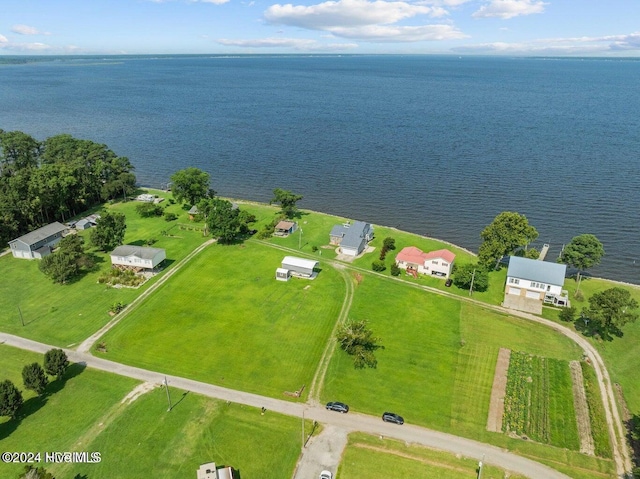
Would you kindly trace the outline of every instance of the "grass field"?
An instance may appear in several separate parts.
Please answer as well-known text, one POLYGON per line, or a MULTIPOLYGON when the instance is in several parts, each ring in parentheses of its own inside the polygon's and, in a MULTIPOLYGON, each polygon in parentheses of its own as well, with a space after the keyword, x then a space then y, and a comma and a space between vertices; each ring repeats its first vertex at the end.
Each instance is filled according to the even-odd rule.
POLYGON ((521 436, 526 436, 535 441, 579 451, 579 442, 573 398, 571 377, 568 362, 536 356, 521 352, 513 351, 510 360, 505 401, 505 410, 503 428, 504 432, 511 432, 521 436))
MULTIPOLYGON (((0 330, 61 347, 72 347, 99 329, 110 320, 109 309, 114 302, 129 303, 155 281, 157 276, 138 289, 116 289, 96 282, 100 274, 111 267, 109 255, 92 249, 97 269, 65 285, 55 284, 38 270, 38 262, 13 258, 10 254, 0 258, 0 269, 3 273, 0 277, 0 330)), ((173 226, 160 218, 141 219, 135 211, 137 201, 110 205, 109 209, 125 213, 127 220, 126 244, 142 244, 146 240, 157 238, 154 247, 166 248, 168 268, 185 256, 204 240, 200 232, 180 230, 177 221, 171 231, 174 236, 162 236, 160 232, 173 226)), ((186 215, 176 204, 171 209, 182 215, 180 221, 186 221, 186 215)), ((81 234, 88 239, 90 230, 86 230, 81 234)))
MULTIPOLYGON (((139 383, 134 380, 83 368, 79 365, 71 365, 62 381, 53 381, 47 388, 45 395, 37 398, 31 391, 25 390, 22 383, 21 372, 25 364, 35 362, 43 363, 43 355, 23 351, 7 346, 0 345, 0 380, 9 379, 22 391, 25 402, 17 420, 0 417, 0 450, 5 451, 31 451, 36 452, 77 450, 76 445, 79 439, 98 424, 109 410, 119 403, 124 396, 139 383)), ((19 465, 0 463, 0 477, 14 477, 24 469, 19 465)), ((45 466, 52 471, 53 467, 45 466)))
MULTIPOLYGON (((37 398, 30 391, 23 392, 25 403, 21 418, 17 420, 0 419, 0 450, 6 451, 68 451, 87 451, 101 453, 101 462, 94 464, 40 464, 57 477, 87 477, 93 479, 129 478, 136 479, 143 477, 174 478, 194 477, 199 464, 214 461, 219 465, 231 465, 239 471, 243 479, 262 478, 280 479, 291 475, 300 451, 300 420, 268 412, 262 417, 259 409, 214 400, 171 388, 174 406, 171 412, 167 412, 167 400, 164 389, 157 387, 130 402, 122 403, 123 398, 139 383, 134 380, 72 365, 64 380, 51 383, 44 398, 37 398)), ((22 390, 21 371, 24 364, 43 360, 41 355, 0 345, 0 380, 10 379, 22 390)), ((0 463, 0 477, 15 477, 23 470, 21 465, 0 463)))
POLYGON ((338 315, 345 293, 344 279, 331 267, 321 265, 322 270, 314 281, 294 278, 287 283, 275 281, 275 271, 285 254, 276 249, 253 242, 245 245, 213 245, 205 250, 104 337, 108 350, 104 357, 156 370, 201 380, 216 384, 281 398, 284 391, 296 391, 304 385, 308 387, 338 315))
POLYGON ((600 393, 594 368, 582 360, 581 365, 584 380, 584 384, 590 419, 592 435, 594 442, 595 454, 601 457, 610 458, 612 454, 609 434, 606 421, 605 412, 600 393))
MULTIPOLYGON (((356 433, 351 434, 339 470, 339 479, 367 479, 371 478, 400 479, 410 478, 453 479, 478 479, 478 460, 465 458, 415 445, 408 445, 398 441, 386 439, 382 440, 371 436, 356 433)), ((496 467, 485 464, 482 469, 482 479, 501 479, 505 477, 505 471, 496 467)), ((509 474, 510 479, 524 479, 524 476, 509 474)))

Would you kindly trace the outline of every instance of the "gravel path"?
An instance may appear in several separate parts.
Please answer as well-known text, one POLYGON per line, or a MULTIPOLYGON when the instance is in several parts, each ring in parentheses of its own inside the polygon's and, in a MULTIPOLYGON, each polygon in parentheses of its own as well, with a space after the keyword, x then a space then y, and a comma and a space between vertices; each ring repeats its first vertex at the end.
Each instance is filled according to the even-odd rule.
MULTIPOLYGON (((421 445, 479 460, 484 457, 484 462, 533 479, 570 479, 566 475, 542 464, 491 445, 441 432, 406 424, 402 426, 383 422, 380 418, 357 413, 341 414, 327 410, 323 407, 290 402, 226 388, 176 376, 166 375, 168 383, 172 387, 196 393, 205 396, 259 408, 263 407, 270 411, 317 421, 326 427, 336 426, 348 432, 357 431, 383 436, 421 445)), ((65 350, 70 360, 100 370, 160 385, 165 377, 164 373, 125 365, 73 350, 65 350)), ((23 349, 43 353, 55 347, 5 333, 0 333, 0 343, 23 349)))
POLYGON ((333 473, 334 478, 341 460, 342 455, 347 443, 348 430, 335 425, 327 425, 319 435, 312 438, 303 450, 295 473, 292 479, 317 479, 321 471, 328 470, 333 473))

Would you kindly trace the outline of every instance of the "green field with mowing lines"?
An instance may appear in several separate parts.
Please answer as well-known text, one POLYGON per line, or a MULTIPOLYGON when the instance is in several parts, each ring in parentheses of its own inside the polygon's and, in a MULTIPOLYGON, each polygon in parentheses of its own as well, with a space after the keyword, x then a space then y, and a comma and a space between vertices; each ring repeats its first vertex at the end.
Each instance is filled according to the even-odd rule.
POLYGON ((612 454, 609 434, 607 426, 605 412, 601 397, 596 375, 592 366, 583 361, 580 362, 583 375, 584 385, 589 412, 592 436, 594 441, 594 446, 595 454, 601 457, 611 458, 612 454))
POLYGON ((322 270, 314 281, 294 278, 288 282, 275 281, 275 271, 285 254, 279 250, 254 242, 241 245, 213 245, 204 250, 153 295, 122 321, 101 340, 107 343, 108 352, 96 354, 110 359, 224 386, 281 398, 284 391, 296 391, 304 385, 309 386, 344 299, 345 285, 342 276, 330 266, 320 264, 322 270))
POLYGON ((208 462, 230 466, 238 471, 242 479, 279 479, 291 476, 300 452, 300 419, 268 412, 262 417, 259 409, 218 401, 175 389, 169 390, 176 403, 171 411, 167 413, 167 401, 164 389, 154 388, 131 403, 87 445, 88 449, 101 451, 102 463, 90 465, 75 465, 64 469, 65 477, 85 474, 92 479, 137 479, 145 477, 168 479, 192 478, 200 464, 208 462))
POLYGON ((567 362, 528 354, 521 352, 512 351, 508 372, 503 430, 522 436, 526 436, 538 442, 546 443, 574 450, 579 450, 579 442, 573 398, 570 370, 567 362))
MULTIPOLYGON (((408 445, 399 441, 386 439, 382 440, 360 433, 350 434, 347 446, 339 470, 339 479, 365 479, 382 477, 388 479, 423 478, 440 479, 477 479, 478 460, 461 457, 415 445, 408 445)), ((482 470, 482 479, 501 479, 505 477, 505 470, 485 464, 482 470)), ((508 475, 512 479, 525 479, 522 475, 508 475)))

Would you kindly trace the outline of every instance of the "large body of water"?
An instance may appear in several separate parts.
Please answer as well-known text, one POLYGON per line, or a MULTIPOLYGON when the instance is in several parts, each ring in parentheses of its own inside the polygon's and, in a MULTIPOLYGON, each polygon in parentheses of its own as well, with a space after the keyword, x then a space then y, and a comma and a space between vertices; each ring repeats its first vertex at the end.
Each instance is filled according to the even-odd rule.
POLYGON ((580 233, 593 233, 605 244, 606 258, 591 274, 640 284, 640 61, 628 60, 448 57, 432 56, 178 56, 158 57, 61 58, 44 61, 0 65, 0 129, 25 131, 40 140, 63 132, 106 144, 118 154, 132 159, 140 184, 161 187, 174 171, 193 165, 211 173, 213 189, 224 195, 268 202, 275 186, 305 195, 299 206, 442 238, 477 252, 480 231, 502 210, 523 212, 541 234, 536 244, 551 243, 548 259, 555 260, 563 244, 580 233))

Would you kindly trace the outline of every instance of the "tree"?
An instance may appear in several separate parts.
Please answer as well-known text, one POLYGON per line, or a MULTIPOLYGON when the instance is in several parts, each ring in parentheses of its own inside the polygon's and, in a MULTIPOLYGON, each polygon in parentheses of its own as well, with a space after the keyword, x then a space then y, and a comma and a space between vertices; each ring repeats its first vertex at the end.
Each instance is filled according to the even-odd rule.
POLYGON ((378 272, 382 272, 382 271, 386 270, 386 265, 384 261, 382 260, 374 260, 372 263, 372 270, 378 272))
POLYGON ((576 293, 579 289, 581 277, 581 273, 585 270, 599 264, 605 253, 602 243, 593 234, 583 234, 573 238, 564 248, 560 260, 561 262, 577 269, 577 284, 576 293))
POLYGON ((49 376, 56 376, 56 379, 61 379, 65 372, 69 364, 69 362, 66 353, 61 349, 51 349, 44 354, 44 369, 49 376))
POLYGON ((238 209, 233 207, 232 203, 226 200, 215 198, 201 200, 198 206, 198 210, 205 216, 205 222, 210 233, 222 243, 230 243, 242 232, 242 223, 239 217, 240 213, 238 209))
POLYGON ((366 320, 351 321, 341 326, 336 333, 336 339, 344 351, 353 357, 354 361, 354 367, 357 369, 362 369, 366 367, 377 368, 377 360, 375 357, 374 352, 379 349, 384 349, 384 346, 379 344, 380 338, 374 337, 372 331, 367 328, 368 324, 366 320))
POLYGON ((35 468, 35 467, 31 465, 25 466, 24 473, 17 478, 20 479, 55 479, 52 474, 42 467, 35 468))
POLYGON ((107 211, 98 219, 96 227, 91 230, 90 238, 93 245, 106 252, 112 250, 123 242, 126 228, 125 215, 121 213, 107 211))
POLYGON ((171 188, 174 198, 179 202, 185 202, 191 205, 196 205, 203 199, 212 196, 214 192, 210 192, 210 175, 207 173, 195 167, 190 167, 176 172, 170 177, 172 184, 171 188))
POLYGON ((42 367, 36 362, 24 366, 22 373, 23 382, 26 389, 30 389, 34 391, 40 396, 45 390, 48 383, 48 379, 42 367))
POLYGON ((395 243, 395 239, 392 237, 386 237, 383 241, 383 249, 388 250, 395 250, 396 248, 395 243))
POLYGON ((395 262, 391 265, 390 272, 392 276, 399 276, 401 273, 401 269, 395 262))
POLYGON ((298 210, 296 204, 299 201, 303 199, 303 195, 297 195, 289 191, 278 188, 273 190, 274 198, 270 202, 270 204, 276 203, 280 205, 282 213, 289 219, 293 218, 296 214, 298 210))
POLYGON ((135 206, 136 211, 140 216, 144 218, 156 216, 161 216, 164 212, 163 208, 159 205, 149 202, 145 202, 135 206))
POLYGON ((632 298, 629 291, 620 287, 615 287, 593 294, 589 299, 589 307, 583 310, 583 315, 592 322, 592 327, 599 329, 605 339, 612 334, 618 336, 622 336, 622 329, 628 322, 633 322, 638 318, 638 314, 634 310, 638 308, 638 304, 636 300, 632 298))
POLYGON ((79 271, 78 263, 72 258, 74 257, 58 252, 54 253, 44 257, 38 264, 40 271, 53 280, 55 283, 64 284, 71 278, 77 275, 79 271))
POLYGON ((568 322, 573 322, 575 319, 577 312, 576 308, 573 306, 569 306, 571 307, 566 307, 561 309, 559 313, 559 318, 561 321, 568 322))
POLYGON ((0 416, 8 416, 12 418, 15 418, 18 411, 23 404, 23 400, 21 392, 17 388, 10 380, 6 380, 0 383, 0 416))
POLYGON ((463 289, 471 290, 480 292, 487 291, 489 284, 489 276, 488 272, 483 265, 478 264, 468 263, 469 264, 456 265, 452 278, 453 282, 458 288, 463 289))
POLYGON ((533 226, 529 225, 527 218, 523 215, 516 212, 501 212, 481 233, 481 237, 483 241, 479 249, 479 262, 488 269, 493 268, 497 268, 500 261, 503 257, 514 253, 519 249, 525 247, 538 237, 538 232, 533 226))

